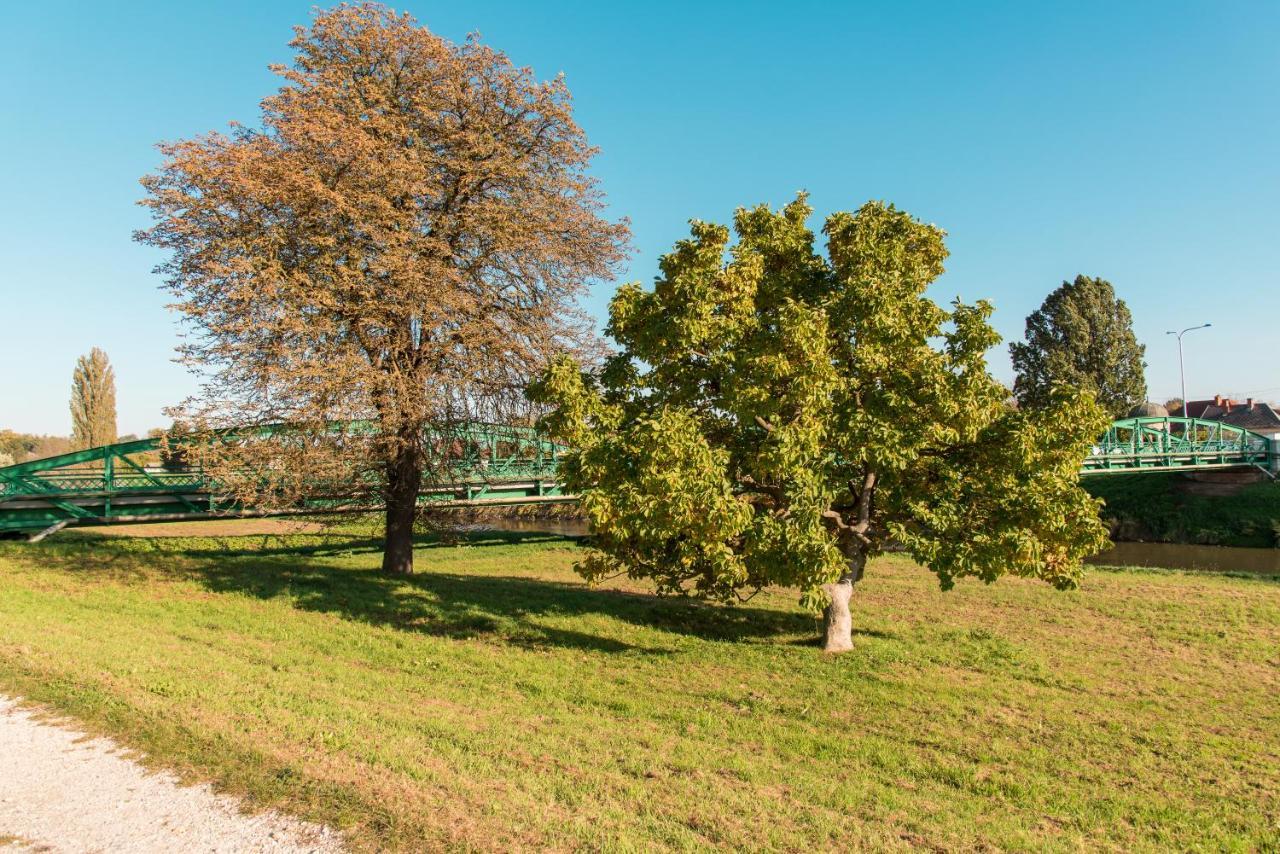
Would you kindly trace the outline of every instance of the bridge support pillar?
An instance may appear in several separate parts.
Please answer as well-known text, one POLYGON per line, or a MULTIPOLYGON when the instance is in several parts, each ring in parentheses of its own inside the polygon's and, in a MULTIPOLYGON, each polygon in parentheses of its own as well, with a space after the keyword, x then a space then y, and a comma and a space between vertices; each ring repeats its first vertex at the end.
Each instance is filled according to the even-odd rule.
POLYGON ((1268 466, 1269 470, 1273 476, 1280 477, 1280 434, 1273 434, 1269 439, 1269 455, 1268 466))

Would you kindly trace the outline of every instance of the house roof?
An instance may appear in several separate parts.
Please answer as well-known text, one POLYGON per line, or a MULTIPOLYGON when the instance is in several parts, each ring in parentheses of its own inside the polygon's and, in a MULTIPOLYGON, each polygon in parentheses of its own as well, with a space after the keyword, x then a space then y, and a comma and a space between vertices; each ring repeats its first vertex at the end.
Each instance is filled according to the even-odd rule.
POLYGON ((1197 418, 1203 418, 1214 420, 1223 413, 1239 406, 1244 406, 1245 402, 1223 398, 1219 395, 1212 399, 1188 401, 1182 408, 1181 414, 1197 418))
MULTIPOLYGON (((1280 431, 1280 414, 1270 405, 1266 403, 1259 403, 1250 408, 1245 407, 1235 408, 1228 412, 1224 412, 1213 420, 1250 430, 1270 432, 1280 431)), ((1207 414, 1201 417, 1210 418, 1207 414)))
POLYGON ((1188 414, 1192 417, 1219 422, 1261 433, 1276 434, 1280 433, 1280 413, 1271 404, 1255 402, 1252 398, 1241 401, 1215 395, 1214 399, 1189 401, 1181 414, 1188 414))

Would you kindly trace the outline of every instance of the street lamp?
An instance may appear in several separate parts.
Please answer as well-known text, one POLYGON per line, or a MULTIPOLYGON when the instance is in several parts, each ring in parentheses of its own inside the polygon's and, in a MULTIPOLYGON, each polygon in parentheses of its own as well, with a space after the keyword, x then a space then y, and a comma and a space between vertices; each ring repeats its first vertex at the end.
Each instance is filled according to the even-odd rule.
POLYGON ((1184 362, 1183 358, 1182 337, 1185 333, 1199 329, 1211 327, 1212 323, 1207 323, 1200 325, 1191 327, 1178 331, 1169 330, 1166 334, 1176 335, 1178 344, 1181 387, 1183 416, 1188 418, 1189 414, 1187 407, 1188 403, 1186 395, 1184 362))

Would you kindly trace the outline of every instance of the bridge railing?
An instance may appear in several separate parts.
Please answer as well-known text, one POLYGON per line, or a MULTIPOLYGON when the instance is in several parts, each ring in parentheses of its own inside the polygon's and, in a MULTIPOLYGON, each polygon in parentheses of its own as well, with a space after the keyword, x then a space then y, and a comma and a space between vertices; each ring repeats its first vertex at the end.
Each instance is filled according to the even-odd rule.
POLYGON ((1251 465, 1266 466, 1270 460, 1270 444, 1266 437, 1241 428, 1215 421, 1172 416, 1122 419, 1114 422, 1094 446, 1082 466, 1082 474, 1113 471, 1117 472, 1164 468, 1206 468, 1251 465))
MULTIPOLYGON (((161 450, 163 439, 153 438, 102 446, 0 468, 0 501, 20 497, 54 497, 112 493, 180 492, 216 492, 218 485, 200 467, 173 467, 160 469, 142 465, 135 457, 161 450)), ((435 451, 447 457, 424 481, 424 485, 433 485, 555 479, 563 448, 530 428, 495 425, 470 425, 448 434, 447 439, 436 441, 435 451)))

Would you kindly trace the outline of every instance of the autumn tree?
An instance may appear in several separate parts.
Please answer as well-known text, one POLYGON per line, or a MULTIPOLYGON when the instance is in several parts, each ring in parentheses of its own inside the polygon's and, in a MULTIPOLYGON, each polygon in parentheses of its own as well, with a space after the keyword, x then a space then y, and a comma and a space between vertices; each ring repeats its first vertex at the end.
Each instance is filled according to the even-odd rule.
MULTIPOLYGON (((302 490, 324 488, 386 506, 385 570, 412 572, 412 533, 422 480, 449 477, 450 433, 474 421, 506 421, 528 415, 522 387, 560 348, 590 348, 592 326, 575 303, 590 280, 607 275, 624 254, 628 229, 603 217, 603 197, 587 169, 595 152, 576 124, 563 78, 542 82, 475 38, 454 44, 382 6, 366 4, 318 12, 309 28, 296 28, 293 67, 273 67, 283 86, 261 102, 261 126, 163 145, 164 167, 143 180, 155 225, 137 238, 171 253, 161 270, 191 330, 182 355, 206 380, 203 393, 173 414, 200 430, 212 425, 289 424, 236 487, 260 505, 293 501, 302 490)), ((249 441, 240 441, 227 475, 244 470, 249 441)))
POLYGON ((1078 485, 1078 467, 1106 419, 1086 393, 1061 390, 1050 407, 1027 411, 1006 406, 1007 390, 988 373, 983 354, 997 342, 986 301, 942 308, 923 296, 947 257, 942 231, 880 202, 826 218, 827 256, 818 253, 806 221, 811 212, 803 196, 776 213, 764 206, 737 211, 735 229, 694 221, 691 234, 662 259, 655 288, 625 285, 611 302, 608 331, 621 349, 600 371, 584 370, 567 356, 554 363, 529 393, 551 409, 545 425, 577 449, 564 463, 564 477, 592 522, 594 549, 578 568, 588 580, 621 573, 655 580, 660 591, 728 600, 772 584, 798 587, 805 604, 826 614, 826 650, 851 648, 850 597, 869 560, 893 543, 936 573, 944 589, 970 575, 989 582, 1006 573, 1038 578, 1065 589, 1078 583, 1081 559, 1107 542, 1096 504, 1078 485))
POLYGON ((70 407, 73 429, 73 442, 77 449, 90 448, 115 442, 117 437, 116 391, 114 371, 105 352, 95 347, 88 354, 78 358, 73 373, 70 407))
POLYGON ((1146 400, 1144 346, 1137 342, 1132 326, 1132 317, 1126 303, 1117 297, 1111 282, 1082 275, 1054 290, 1026 320, 1025 340, 1009 346, 1016 375, 1014 391, 1020 405, 1030 407, 1048 405, 1053 387, 1061 385, 1091 391, 1101 406, 1114 418, 1124 417, 1133 406, 1146 400))

